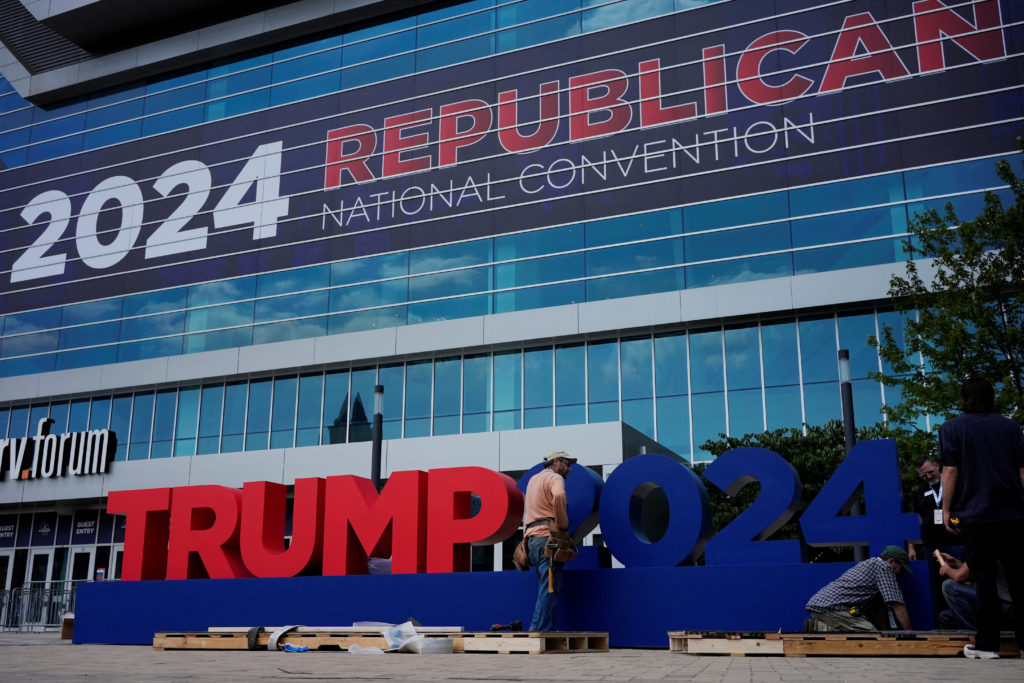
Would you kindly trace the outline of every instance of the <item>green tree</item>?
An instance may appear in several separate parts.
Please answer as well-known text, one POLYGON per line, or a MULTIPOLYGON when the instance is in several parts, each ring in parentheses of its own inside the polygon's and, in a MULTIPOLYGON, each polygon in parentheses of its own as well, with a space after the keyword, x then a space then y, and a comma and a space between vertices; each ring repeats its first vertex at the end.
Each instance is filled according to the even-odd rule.
MULTIPOLYGON (((1024 425, 1024 220, 1024 178, 1015 174, 1006 159, 995 163, 998 176, 1010 187, 1015 204, 1005 207, 997 194, 986 192, 984 212, 972 220, 962 222, 948 203, 943 216, 933 209, 910 221, 909 238, 903 242, 909 257, 905 275, 891 278, 889 293, 896 308, 905 317, 903 334, 885 326, 881 340, 872 339, 889 368, 875 378, 902 391, 902 401, 887 408, 888 419, 896 424, 912 426, 925 414, 949 418, 957 413, 959 387, 963 380, 974 375, 987 378, 997 389, 996 409, 1024 425)), ((1024 151, 1024 140, 1017 143, 1024 151)))

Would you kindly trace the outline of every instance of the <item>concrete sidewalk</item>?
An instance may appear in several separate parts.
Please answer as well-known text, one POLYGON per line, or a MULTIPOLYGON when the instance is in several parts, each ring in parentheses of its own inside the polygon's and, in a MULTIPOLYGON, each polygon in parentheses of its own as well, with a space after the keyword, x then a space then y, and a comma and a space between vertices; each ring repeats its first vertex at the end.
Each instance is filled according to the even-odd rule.
POLYGON ((55 634, 0 633, 0 678, 7 683, 22 681, 67 681, 94 678, 106 681, 168 681, 190 679, 205 681, 303 680, 528 681, 717 681, 727 682, 823 681, 848 681, 890 683, 901 680, 962 681, 981 683, 1024 680, 1024 659, 982 661, 943 657, 925 658, 823 657, 817 658, 696 656, 662 650, 613 649, 610 653, 546 655, 493 655, 487 654, 415 655, 403 654, 361 655, 335 652, 311 653, 208 651, 155 651, 149 646, 74 645, 55 634))

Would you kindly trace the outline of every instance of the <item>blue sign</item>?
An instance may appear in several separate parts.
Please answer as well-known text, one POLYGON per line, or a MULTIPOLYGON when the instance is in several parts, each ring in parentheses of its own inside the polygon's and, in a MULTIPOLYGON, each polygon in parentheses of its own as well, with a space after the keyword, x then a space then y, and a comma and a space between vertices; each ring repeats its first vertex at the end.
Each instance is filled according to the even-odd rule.
POLYGON ((948 2, 792 0, 781 9, 765 3, 724 3, 527 49, 12 170, 0 174, 5 206, 0 219, 4 240, 0 309, 7 312, 173 286, 687 204, 1011 151, 1021 124, 1021 3, 987 0, 950 9, 948 2))

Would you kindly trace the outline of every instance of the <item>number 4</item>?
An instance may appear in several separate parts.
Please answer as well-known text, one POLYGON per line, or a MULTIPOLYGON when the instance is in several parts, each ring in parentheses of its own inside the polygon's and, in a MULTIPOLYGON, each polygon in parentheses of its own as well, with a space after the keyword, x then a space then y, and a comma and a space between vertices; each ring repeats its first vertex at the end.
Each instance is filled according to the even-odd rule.
POLYGON ((276 141, 258 146, 242 168, 234 181, 215 207, 213 214, 215 229, 253 224, 253 239, 257 240, 276 236, 278 222, 289 212, 289 198, 280 198, 280 184, 282 141, 276 141), (255 201, 242 202, 255 182, 255 201))
POLYGON ((814 546, 843 545, 869 545, 871 555, 879 555, 887 545, 903 546, 905 540, 920 540, 919 518, 915 513, 903 513, 896 446, 893 440, 861 441, 852 449, 801 516, 800 522, 806 544, 814 546), (863 515, 850 516, 848 513, 859 496, 861 483, 866 503, 863 515))

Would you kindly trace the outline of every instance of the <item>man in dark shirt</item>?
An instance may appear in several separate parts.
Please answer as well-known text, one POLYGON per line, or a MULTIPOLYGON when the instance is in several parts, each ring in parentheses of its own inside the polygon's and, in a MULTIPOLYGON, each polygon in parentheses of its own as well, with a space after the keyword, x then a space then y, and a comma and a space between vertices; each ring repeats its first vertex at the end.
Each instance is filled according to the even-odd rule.
MULTIPOLYGON (((1024 605, 1024 501, 1024 432, 1017 423, 994 412, 994 390, 985 379, 970 379, 962 385, 960 396, 963 414, 944 423, 939 429, 940 452, 944 462, 943 479, 943 516, 945 528, 953 533, 954 518, 963 539, 965 557, 978 589, 978 627, 975 644, 964 646, 965 656, 978 659, 998 659, 999 641, 999 597, 997 591, 997 561, 1002 564, 1014 605, 1024 605)), ((1024 609, 1015 609, 1014 628, 1018 646, 1024 651, 1024 609)))
POLYGON ((934 555, 936 550, 962 560, 963 552, 959 535, 948 532, 943 524, 942 513, 942 500, 945 493, 941 478, 941 468, 937 456, 928 455, 918 461, 916 470, 921 482, 920 486, 914 491, 912 501, 915 512, 920 516, 921 536, 924 548, 920 558, 916 555, 914 546, 910 545, 910 560, 923 559, 928 562, 934 620, 938 624, 938 617, 945 604, 941 588, 943 579, 940 575, 940 566, 934 555))

